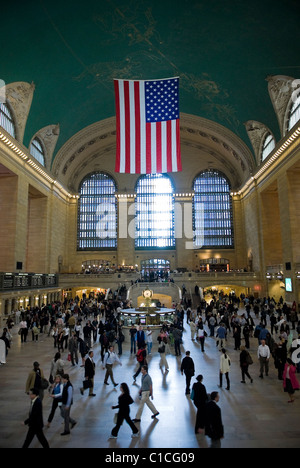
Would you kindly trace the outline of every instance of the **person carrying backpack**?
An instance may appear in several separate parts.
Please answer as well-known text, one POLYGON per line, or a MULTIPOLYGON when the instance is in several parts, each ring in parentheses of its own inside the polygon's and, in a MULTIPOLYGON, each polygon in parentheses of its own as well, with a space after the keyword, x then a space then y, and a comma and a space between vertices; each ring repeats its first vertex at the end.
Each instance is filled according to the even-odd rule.
POLYGON ((147 355, 146 351, 146 347, 145 342, 138 350, 136 357, 139 365, 139 367, 135 374, 134 373, 133 378, 135 383, 137 377, 140 373, 143 365, 147 365, 147 361, 146 359, 147 355))

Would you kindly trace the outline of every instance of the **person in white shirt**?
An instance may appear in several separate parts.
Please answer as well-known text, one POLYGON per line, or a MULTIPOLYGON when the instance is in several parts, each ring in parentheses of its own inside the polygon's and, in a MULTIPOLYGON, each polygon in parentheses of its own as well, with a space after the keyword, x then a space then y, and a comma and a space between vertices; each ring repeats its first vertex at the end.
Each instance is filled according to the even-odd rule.
POLYGON ((151 355, 152 348, 153 344, 152 331, 148 325, 146 333, 146 339, 148 355, 151 355))
POLYGON ((21 343, 26 343, 27 339, 28 332, 28 328, 27 321, 23 319, 20 323, 20 327, 21 343))
POLYGON ((260 378, 263 379, 263 374, 265 369, 265 375, 268 376, 269 370, 270 349, 266 344, 265 340, 261 340, 261 344, 258 348, 258 358, 260 362, 260 378))
POLYGON ((117 362, 122 366, 122 364, 119 358, 115 352, 114 351, 114 346, 110 346, 107 352, 105 353, 104 358, 103 365, 103 369, 106 369, 106 372, 104 382, 105 385, 109 385, 108 381, 108 377, 110 377, 112 382, 115 388, 118 384, 114 382, 113 369, 113 365, 116 361, 117 362))

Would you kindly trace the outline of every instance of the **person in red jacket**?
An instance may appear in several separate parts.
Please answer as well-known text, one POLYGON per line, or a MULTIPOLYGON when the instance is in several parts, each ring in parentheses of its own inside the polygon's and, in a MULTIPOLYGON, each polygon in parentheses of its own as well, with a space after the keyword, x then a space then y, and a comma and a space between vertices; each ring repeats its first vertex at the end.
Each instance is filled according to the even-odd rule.
POLYGON ((287 403, 292 403, 295 401, 294 396, 295 390, 299 390, 300 389, 300 385, 297 379, 296 374, 296 367, 291 359, 288 358, 284 369, 283 376, 283 383, 284 391, 289 394, 290 399, 287 403))

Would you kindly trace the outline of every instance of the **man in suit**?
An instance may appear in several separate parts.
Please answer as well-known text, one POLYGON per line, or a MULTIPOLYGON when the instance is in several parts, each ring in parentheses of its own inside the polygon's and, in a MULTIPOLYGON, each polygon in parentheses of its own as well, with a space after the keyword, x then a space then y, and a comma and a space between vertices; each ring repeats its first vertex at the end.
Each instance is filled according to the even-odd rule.
POLYGON ((184 372, 186 379, 186 390, 185 394, 188 395, 190 394, 190 386, 192 377, 195 375, 195 368, 193 359, 190 356, 190 351, 186 351, 186 355, 181 364, 181 372, 182 376, 184 372))
POLYGON ((138 349, 140 349, 144 346, 146 342, 146 338, 145 333, 142 326, 139 326, 139 331, 138 329, 136 337, 138 349))
POLYGON ((207 403, 206 407, 205 418, 205 433, 211 440, 211 448, 221 448, 221 439, 224 438, 224 429, 223 425, 222 420, 221 410, 217 404, 220 398, 218 392, 211 392, 211 400, 207 403))
POLYGON ((31 405, 29 413, 29 417, 24 421, 24 425, 28 425, 29 428, 26 439, 23 445, 23 448, 29 448, 29 447, 35 435, 37 437, 43 448, 50 448, 48 443, 44 435, 43 430, 44 425, 43 420, 42 403, 39 397, 39 389, 32 388, 29 393, 30 398, 31 402, 31 405))
POLYGON ((84 394, 84 390, 89 387, 89 396, 92 397, 96 396, 94 393, 94 384, 95 368, 95 364, 93 360, 94 352, 89 350, 88 357, 85 362, 85 379, 88 383, 89 381, 89 386, 80 388, 80 391, 82 395, 84 394))

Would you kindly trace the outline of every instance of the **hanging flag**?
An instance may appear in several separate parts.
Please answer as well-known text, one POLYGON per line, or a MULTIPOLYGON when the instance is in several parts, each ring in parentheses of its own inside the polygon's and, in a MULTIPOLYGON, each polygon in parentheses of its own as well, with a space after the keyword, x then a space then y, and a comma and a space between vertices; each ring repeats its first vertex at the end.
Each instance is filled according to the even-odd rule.
POLYGON ((149 174, 177 172, 182 170, 180 144, 179 95, 179 77, 166 79, 142 81, 120 80, 114 80, 116 109, 117 146, 116 155, 116 172, 131 174, 149 174))

